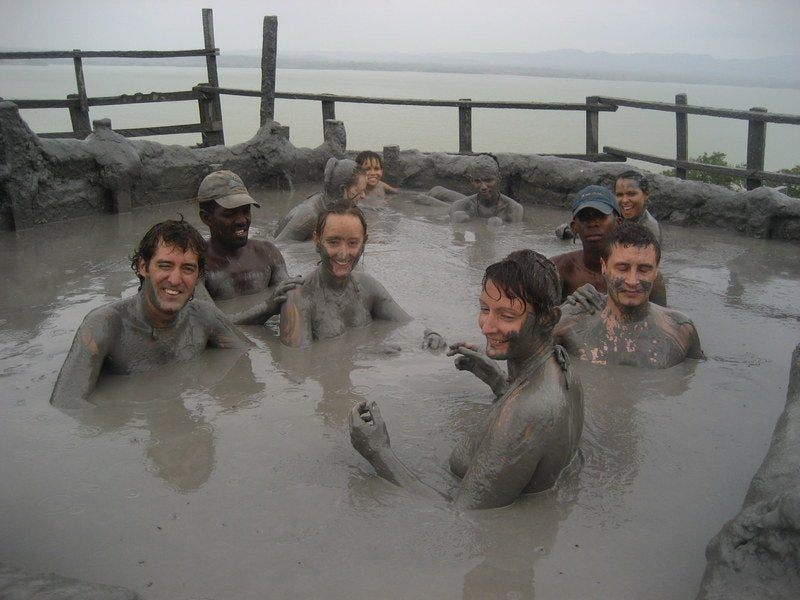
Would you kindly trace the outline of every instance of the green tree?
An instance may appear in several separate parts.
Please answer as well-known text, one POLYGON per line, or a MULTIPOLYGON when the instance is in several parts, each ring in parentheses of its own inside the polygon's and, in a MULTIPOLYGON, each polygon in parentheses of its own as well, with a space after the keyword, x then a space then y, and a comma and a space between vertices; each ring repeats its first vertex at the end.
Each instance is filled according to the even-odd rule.
MULTIPOLYGON (((786 195, 797 198, 800 198, 800 184, 785 184, 786 189, 784 192, 786 195)), ((782 173, 796 175, 800 175, 800 165, 797 165, 791 168, 780 169, 779 172, 782 173)))
MULTIPOLYGON (((738 190, 743 189, 743 185, 744 179, 733 175, 711 173, 695 170, 688 170, 686 179, 691 180, 714 184, 734 190, 738 190)), ((744 164, 730 165, 728 162, 726 152, 716 151, 711 153, 704 153, 696 157, 690 158, 689 161, 718 166, 741 168, 745 168, 744 164)), ((663 175, 676 176, 675 169, 663 171, 663 175)))

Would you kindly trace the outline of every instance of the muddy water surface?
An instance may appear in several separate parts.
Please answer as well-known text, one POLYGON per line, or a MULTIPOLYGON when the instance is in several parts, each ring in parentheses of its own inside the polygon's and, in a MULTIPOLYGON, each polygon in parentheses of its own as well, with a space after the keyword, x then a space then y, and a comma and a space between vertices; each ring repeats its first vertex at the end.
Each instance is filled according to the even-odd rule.
MULTIPOLYGON (((363 267, 378 278, 416 321, 400 327, 377 323, 306 349, 286 349, 277 342, 274 326, 244 328, 256 344, 248 352, 209 351, 199 360, 143 376, 103 378, 94 398, 99 407, 90 414, 66 415, 46 402, 77 326, 89 309, 135 292, 135 279, 126 257, 152 222, 182 213, 199 226, 196 206, 180 203, 0 235, 0 561, 24 568, 130 587, 149 599, 356 598, 694 598, 703 569, 705 544, 740 507, 747 485, 764 455, 785 398, 790 353, 800 337, 800 266, 798 245, 754 240, 716 231, 666 227, 663 266, 671 305, 693 316, 709 360, 660 371, 578 366, 584 385, 587 415, 582 447, 586 462, 580 474, 556 491, 528 497, 505 509, 461 513, 414 497, 380 479, 350 446, 347 431, 348 410, 357 399, 379 400, 397 454, 432 485, 448 487, 447 457, 456 440, 486 409, 490 391, 476 379, 455 370, 450 359, 420 350, 421 330, 431 326, 451 340, 481 341, 476 322, 479 280, 486 265, 521 247, 532 247, 550 256, 573 248, 551 232, 567 215, 562 211, 527 206, 525 223, 494 230, 475 224, 453 227, 432 208, 415 206, 401 196, 385 211, 368 213, 371 230, 363 267)), ((305 187, 293 192, 263 192, 251 236, 264 237, 288 207, 313 189, 305 187)), ((317 262, 310 242, 283 247, 290 274, 307 273, 317 262)))

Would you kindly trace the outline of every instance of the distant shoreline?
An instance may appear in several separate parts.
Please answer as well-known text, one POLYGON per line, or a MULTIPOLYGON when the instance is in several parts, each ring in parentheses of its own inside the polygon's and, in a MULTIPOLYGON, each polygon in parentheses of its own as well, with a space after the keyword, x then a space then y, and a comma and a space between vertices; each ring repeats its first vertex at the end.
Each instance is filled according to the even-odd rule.
MULTIPOLYGON (((776 57, 768 59, 738 60, 721 60, 706 56, 683 55, 583 53, 576 50, 524 55, 461 54, 376 56, 367 61, 361 56, 339 53, 333 57, 285 53, 278 57, 277 66, 281 69, 305 69, 472 74, 485 74, 591 80, 630 81, 723 85, 746 87, 767 87, 777 89, 800 89, 800 57, 776 57)), ((83 64, 135 66, 203 66, 203 58, 169 58, 165 59, 92 59, 83 64)), ((219 68, 260 68, 260 56, 245 54, 221 54, 218 59, 219 68)), ((26 59, 22 60, 0 60, 0 64, 35 65, 65 64, 70 59, 26 59)))

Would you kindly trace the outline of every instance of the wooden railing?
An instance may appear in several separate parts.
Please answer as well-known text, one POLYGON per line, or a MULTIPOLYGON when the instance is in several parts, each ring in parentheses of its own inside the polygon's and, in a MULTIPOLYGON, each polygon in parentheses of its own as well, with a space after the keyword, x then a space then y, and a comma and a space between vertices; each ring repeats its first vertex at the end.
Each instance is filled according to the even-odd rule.
POLYGON ((89 110, 91 106, 100 106, 183 101, 197 101, 200 118, 199 123, 115 130, 121 135, 132 137, 186 133, 201 133, 203 146, 224 144, 223 121, 219 94, 202 91, 196 87, 188 91, 142 93, 105 97, 88 97, 83 70, 83 58, 148 58, 205 57, 208 77, 207 85, 213 89, 219 86, 216 58, 220 51, 214 45, 213 13, 211 9, 202 9, 204 40, 204 49, 161 51, 83 51, 78 49, 70 51, 19 52, 0 52, 0 59, 52 59, 71 58, 74 65, 77 93, 68 95, 66 99, 17 99, 11 100, 21 109, 48 108, 65 108, 69 110, 72 126, 72 132, 50 132, 37 134, 41 137, 57 138, 70 137, 82 139, 92 132, 89 110))
POLYGON ((766 139, 766 123, 775 123, 800 125, 800 116, 787 114, 769 113, 763 107, 754 107, 748 111, 688 105, 686 94, 677 94, 674 103, 653 102, 611 97, 597 97, 598 102, 616 107, 629 107, 638 109, 674 112, 676 116, 676 155, 674 159, 606 146, 603 148, 604 152, 624 158, 630 158, 661 165, 674 167, 679 178, 686 179, 688 170, 695 170, 703 172, 744 178, 748 190, 761 186, 764 180, 793 184, 800 184, 800 176, 782 173, 777 173, 764 171, 764 163, 766 139), (748 121, 748 131, 745 169, 705 164, 688 160, 688 114, 714 117, 744 120, 748 121))
MULTIPOLYGON (((204 50, 99 52, 26 52, 0 53, 0 58, 73 58, 78 92, 64 100, 13 100, 21 108, 69 108, 74 132, 39 134, 45 137, 85 137, 91 130, 88 110, 91 106, 191 100, 199 102, 200 122, 195 124, 115 130, 124 136, 138 136, 201 132, 204 145, 224 144, 220 96, 225 95, 260 97, 260 125, 275 118, 275 99, 320 101, 324 132, 326 121, 335 119, 335 103, 350 103, 458 108, 459 153, 472 152, 472 108, 533 110, 584 111, 586 116, 585 154, 562 154, 558 155, 593 160, 623 161, 629 158, 675 168, 678 177, 685 179, 689 170, 745 178, 747 190, 758 187, 765 181, 800 185, 800 176, 764 171, 764 160, 767 123, 800 125, 800 115, 769 113, 759 106, 746 111, 689 105, 685 94, 676 94, 675 103, 654 102, 602 96, 587 96, 585 103, 524 102, 387 98, 308 93, 276 92, 277 16, 264 16, 261 65, 261 90, 248 90, 219 87, 216 60, 219 51, 214 45, 213 18, 211 9, 203 9, 204 50), (127 95, 99 98, 87 97, 82 68, 82 58, 107 57, 158 58, 179 56, 205 56, 209 81, 186 91, 127 95), (607 146, 599 151, 599 114, 616 110, 620 107, 672 112, 676 115, 676 158, 663 157, 607 146), (688 160, 688 118, 690 114, 709 117, 748 120, 748 128, 746 168, 715 166, 688 160)), ((288 138, 288 126, 281 133, 288 138)))

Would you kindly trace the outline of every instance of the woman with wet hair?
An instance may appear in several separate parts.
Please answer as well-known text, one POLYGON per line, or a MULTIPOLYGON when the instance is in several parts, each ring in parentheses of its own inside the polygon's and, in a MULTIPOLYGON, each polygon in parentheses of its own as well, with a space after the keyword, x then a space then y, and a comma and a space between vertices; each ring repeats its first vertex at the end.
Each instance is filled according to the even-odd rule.
POLYGON ((647 205, 649 198, 649 183, 647 178, 637 171, 629 170, 618 175, 615 181, 614 192, 618 202, 622 216, 625 220, 643 225, 653 232, 660 245, 662 244, 662 234, 659 222, 647 211, 647 205))
POLYGON ((320 263, 312 273, 305 277, 305 284, 289 292, 281 310, 280 329, 281 342, 290 346, 306 346, 316 339, 335 337, 342 334, 347 328, 366 326, 374 319, 402 322, 410 321, 411 317, 397 304, 387 290, 368 273, 354 270, 362 255, 367 238, 367 223, 359 207, 339 204, 323 209, 319 214, 311 235, 320 256, 320 263))
POLYGON ((324 209, 332 205, 354 206, 364 199, 367 185, 365 173, 354 160, 346 159, 338 159, 331 157, 325 165, 323 192, 312 195, 303 202, 292 209, 282 218, 277 227, 274 236, 276 241, 305 241, 311 238, 317 218, 324 209))

